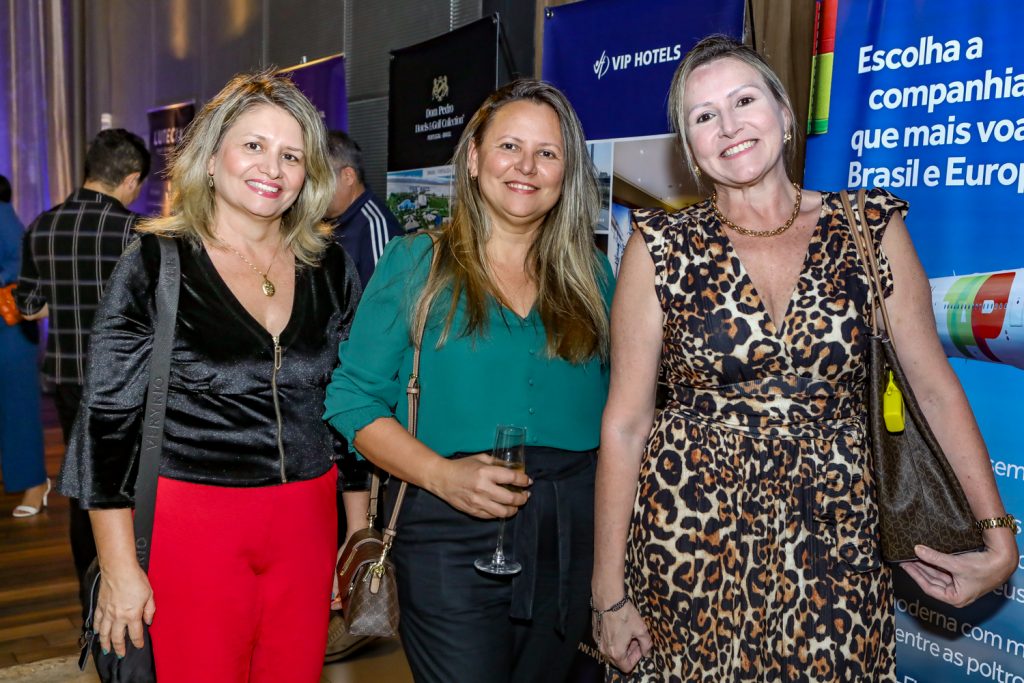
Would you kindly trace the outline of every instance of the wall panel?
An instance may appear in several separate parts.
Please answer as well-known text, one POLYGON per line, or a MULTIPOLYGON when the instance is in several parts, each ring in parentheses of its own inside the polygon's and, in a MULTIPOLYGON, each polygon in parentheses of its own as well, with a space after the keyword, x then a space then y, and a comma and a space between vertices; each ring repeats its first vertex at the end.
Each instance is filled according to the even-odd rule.
POLYGON ((302 4, 288 0, 268 0, 267 33, 267 63, 283 67, 289 67, 300 63, 304 56, 309 60, 344 52, 344 0, 306 0, 302 4))
POLYGON ((346 46, 349 101, 385 96, 388 91, 389 55, 390 50, 414 44, 447 32, 450 20, 450 5, 448 0, 422 0, 415 2, 396 0, 351 0, 351 44, 346 46))
POLYGON ((154 4, 153 20, 149 34, 154 66, 152 76, 156 83, 153 100, 147 104, 146 109, 199 98, 201 86, 202 40, 202 4, 194 0, 164 0, 154 4))
POLYGON ((356 102, 350 102, 348 111, 349 133, 359 144, 363 151, 366 170, 366 182, 376 192, 382 195, 386 190, 387 130, 388 97, 365 99, 356 102))
POLYGON ((201 77, 200 90, 196 98, 199 105, 217 93, 232 76, 239 72, 262 67, 264 17, 262 0, 234 0, 228 3, 221 0, 203 0, 203 9, 201 53, 201 77))

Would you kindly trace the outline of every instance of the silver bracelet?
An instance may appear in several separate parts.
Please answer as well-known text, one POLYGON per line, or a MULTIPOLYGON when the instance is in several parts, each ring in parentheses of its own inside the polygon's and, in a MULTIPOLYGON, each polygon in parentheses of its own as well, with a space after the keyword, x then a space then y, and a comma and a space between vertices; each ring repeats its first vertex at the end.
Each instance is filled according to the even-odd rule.
POLYGON ((595 618, 595 643, 600 647, 600 642, 603 617, 606 613, 614 612, 619 610, 626 605, 629 600, 628 593, 617 602, 605 610, 600 610, 594 607, 593 596, 590 599, 590 608, 595 618))

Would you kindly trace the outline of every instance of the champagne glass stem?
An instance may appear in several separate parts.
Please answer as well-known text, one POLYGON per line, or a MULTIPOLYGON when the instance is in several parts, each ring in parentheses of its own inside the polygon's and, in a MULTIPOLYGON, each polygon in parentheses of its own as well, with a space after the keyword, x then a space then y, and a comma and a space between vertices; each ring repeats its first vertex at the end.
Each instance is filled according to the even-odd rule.
POLYGON ((494 565, 504 565, 505 561, 503 550, 505 523, 505 518, 501 518, 499 522, 497 542, 496 548, 493 559, 494 565))

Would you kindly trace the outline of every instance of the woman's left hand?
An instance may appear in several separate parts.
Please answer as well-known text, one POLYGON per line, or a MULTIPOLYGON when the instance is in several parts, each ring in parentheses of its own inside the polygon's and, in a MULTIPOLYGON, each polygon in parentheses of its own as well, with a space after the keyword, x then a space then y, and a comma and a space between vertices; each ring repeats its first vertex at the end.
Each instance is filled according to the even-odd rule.
POLYGON ((906 572, 920 587, 925 594, 956 607, 964 607, 1002 584, 1015 570, 1019 558, 1015 539, 1011 531, 1002 528, 985 531, 986 549, 982 551, 951 555, 920 545, 915 548, 919 561, 906 562, 901 565, 906 572))

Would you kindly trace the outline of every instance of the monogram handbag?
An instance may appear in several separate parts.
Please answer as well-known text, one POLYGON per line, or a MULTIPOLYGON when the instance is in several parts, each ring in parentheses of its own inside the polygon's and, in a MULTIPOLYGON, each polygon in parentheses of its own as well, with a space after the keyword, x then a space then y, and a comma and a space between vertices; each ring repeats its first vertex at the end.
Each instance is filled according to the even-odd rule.
MULTIPOLYGON (((374 528, 380 484, 380 474, 375 470, 372 479, 367 528, 357 532, 348 540, 337 565, 338 585, 341 596, 343 625, 349 636, 369 636, 392 638, 398 635, 399 609, 394 566, 388 555, 396 535, 397 520, 407 487, 407 482, 401 482, 387 527, 382 533, 374 528)), ((425 322, 425 318, 416 332, 413 366, 407 386, 408 432, 415 437, 417 432, 419 399, 420 395, 419 378, 420 354, 425 322)))
POLYGON ((859 255, 871 286, 871 326, 868 387, 869 432, 880 519, 881 553, 884 560, 894 563, 916 560, 915 545, 922 544, 944 553, 960 553, 984 549, 984 543, 963 489, 927 422, 901 366, 895 349, 876 257, 864 222, 865 192, 862 188, 857 194, 857 214, 853 212, 847 191, 840 193, 859 255))
POLYGON ((17 287, 17 283, 13 283, 0 288, 0 316, 8 326, 14 326, 21 322, 23 319, 16 305, 13 294, 13 290, 17 287))
MULTIPOLYGON (((394 567, 388 555, 394 535, 386 536, 373 526, 379 488, 379 476, 375 471, 373 478, 367 528, 356 532, 348 541, 337 566, 338 582, 342 605, 342 622, 347 633, 351 636, 367 636, 387 638, 396 637, 398 633, 399 612, 394 567)), ((393 523, 388 528, 393 531, 393 523)))
MULTIPOLYGON (((147 571, 150 554, 157 482, 164 431, 165 400, 179 291, 179 257, 176 242, 162 236, 159 240, 161 255, 159 285, 156 289, 156 327, 154 335, 142 441, 138 474, 136 482, 134 526, 137 559, 143 571, 147 571)), ((103 654, 98 635, 94 630, 94 617, 101 579, 98 561, 94 559, 86 573, 85 585, 89 587, 89 604, 80 639, 79 669, 83 671, 92 653, 101 683, 155 683, 156 677, 152 646, 148 627, 144 624, 144 648, 136 648, 130 640, 126 640, 126 656, 120 659, 113 650, 103 654)))

